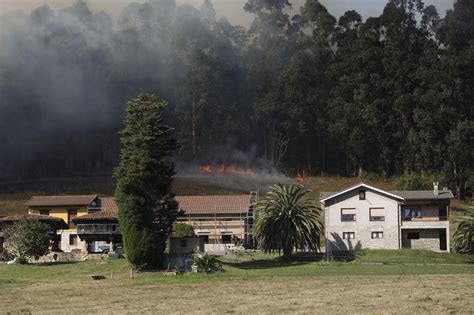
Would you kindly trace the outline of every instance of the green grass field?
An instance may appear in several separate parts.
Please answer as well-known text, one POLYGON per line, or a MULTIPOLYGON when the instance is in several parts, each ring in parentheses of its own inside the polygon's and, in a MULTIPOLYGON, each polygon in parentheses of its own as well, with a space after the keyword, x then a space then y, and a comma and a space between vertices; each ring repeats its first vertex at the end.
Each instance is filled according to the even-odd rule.
POLYGON ((360 252, 349 261, 325 262, 322 255, 300 255, 290 262, 286 262, 275 256, 258 254, 242 256, 238 261, 232 258, 221 258, 225 271, 209 275, 202 274, 168 275, 158 272, 135 273, 134 279, 130 279, 128 263, 124 260, 112 260, 34 265, 0 265, 0 312, 65 313, 135 313, 139 312, 176 313, 225 313, 338 312, 360 312, 364 313, 397 312, 405 313, 418 312, 472 312, 474 308, 474 257, 414 250, 380 250, 360 252), (95 281, 90 279, 91 274, 103 274, 106 280, 95 281))

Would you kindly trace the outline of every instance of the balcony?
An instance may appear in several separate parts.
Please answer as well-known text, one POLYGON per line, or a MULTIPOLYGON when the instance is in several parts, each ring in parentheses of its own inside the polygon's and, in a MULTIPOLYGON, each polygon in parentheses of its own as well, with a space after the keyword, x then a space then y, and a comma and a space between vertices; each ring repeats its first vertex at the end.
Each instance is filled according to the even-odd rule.
POLYGON ((446 217, 424 217, 422 218, 402 218, 402 220, 401 224, 402 228, 421 228, 428 229, 445 228, 449 226, 449 222, 446 217))
POLYGON ((115 234, 121 234, 119 224, 78 224, 77 227, 77 234, 79 235, 96 234, 108 234, 106 235, 115 234))

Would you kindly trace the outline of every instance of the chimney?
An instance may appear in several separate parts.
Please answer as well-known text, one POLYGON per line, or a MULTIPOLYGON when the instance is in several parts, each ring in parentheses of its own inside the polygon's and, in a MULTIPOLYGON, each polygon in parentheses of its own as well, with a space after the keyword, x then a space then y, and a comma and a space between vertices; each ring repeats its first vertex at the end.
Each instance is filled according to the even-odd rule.
POLYGON ((439 195, 439 192, 438 187, 439 183, 437 182, 433 182, 433 192, 435 196, 439 195))

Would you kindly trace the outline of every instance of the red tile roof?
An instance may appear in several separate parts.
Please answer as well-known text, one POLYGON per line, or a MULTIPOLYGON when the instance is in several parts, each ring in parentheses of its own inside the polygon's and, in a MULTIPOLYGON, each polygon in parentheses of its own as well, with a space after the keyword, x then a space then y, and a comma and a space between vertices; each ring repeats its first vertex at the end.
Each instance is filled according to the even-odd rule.
POLYGON ((73 220, 75 223, 79 223, 93 221, 118 221, 118 212, 115 210, 102 210, 96 212, 90 213, 86 215, 74 218, 73 220))
POLYGON ((30 207, 34 207, 63 206, 75 206, 90 205, 93 200, 97 198, 97 195, 73 195, 71 196, 34 196, 29 199, 25 204, 26 206, 30 207))
MULTIPOLYGON (((211 195, 209 196, 176 196, 175 198, 179 203, 179 208, 185 212, 185 214, 234 214, 247 213, 249 206, 249 195, 211 195)), ((99 221, 101 220, 114 221, 118 219, 118 210, 115 201, 113 197, 100 197, 99 199, 102 210, 97 212, 90 213, 73 219, 74 222, 99 221)))
POLYGON ((118 211, 115 201, 114 197, 100 197, 99 199, 101 208, 105 210, 109 210, 118 211))
POLYGON ((228 214, 233 213, 238 214, 247 212, 249 207, 250 200, 248 195, 211 195, 209 196, 176 196, 175 199, 179 202, 179 206, 181 210, 185 211, 185 214, 228 214))

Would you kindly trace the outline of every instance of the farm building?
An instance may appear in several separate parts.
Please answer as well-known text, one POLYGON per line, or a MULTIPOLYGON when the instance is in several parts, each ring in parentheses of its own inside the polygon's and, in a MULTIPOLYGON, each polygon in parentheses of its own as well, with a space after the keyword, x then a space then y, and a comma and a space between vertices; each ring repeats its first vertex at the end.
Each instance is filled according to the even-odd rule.
MULTIPOLYGON (((85 253, 97 253, 114 251, 116 246, 122 242, 117 207, 113 197, 100 197, 93 195, 85 195, 83 196, 34 196, 26 203, 29 214, 38 215, 60 219, 68 223, 57 234, 57 245, 55 250, 66 252, 77 251, 85 253)), ((252 210, 258 195, 254 192, 248 195, 191 196, 175 196, 180 208, 185 214, 178 219, 178 222, 184 222, 193 226, 195 232, 204 244, 206 250, 223 251, 233 247, 236 242, 251 244, 252 210)))

